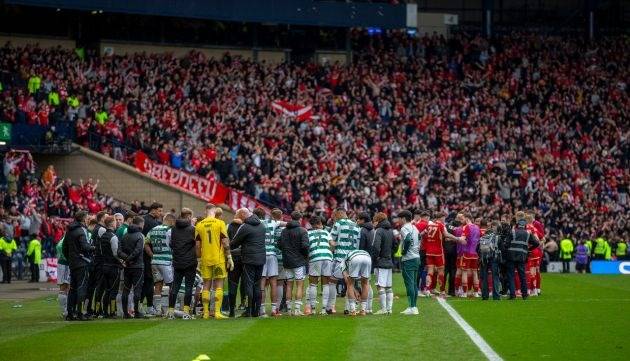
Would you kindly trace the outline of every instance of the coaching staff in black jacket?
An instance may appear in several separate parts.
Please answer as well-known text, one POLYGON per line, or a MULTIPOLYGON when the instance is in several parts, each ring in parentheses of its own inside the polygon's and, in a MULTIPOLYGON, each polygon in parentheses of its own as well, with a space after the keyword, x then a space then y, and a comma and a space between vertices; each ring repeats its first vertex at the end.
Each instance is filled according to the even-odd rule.
POLYGON ((190 312, 189 308, 191 304, 194 281, 195 281, 197 265, 195 231, 191 223, 193 212, 187 208, 183 208, 180 215, 180 218, 176 220, 175 226, 171 230, 171 241, 170 245, 172 252, 173 259, 174 279, 169 295, 169 312, 175 307, 176 299, 183 279, 185 286, 184 301, 183 312, 190 312))
POLYGON ((118 252, 118 257, 123 261, 124 271, 124 286, 122 298, 124 318, 130 318, 128 311, 128 295, 133 288, 134 298, 134 318, 141 318, 145 316, 139 310, 139 302, 141 298, 142 289, 144 278, 144 263, 143 259, 144 247, 144 236, 142 232, 144 224, 144 218, 137 216, 133 218, 132 223, 128 228, 128 233, 123 236, 118 252))
POLYGON ((88 271, 88 267, 92 261, 91 254, 95 249, 88 241, 88 232, 86 225, 87 213, 84 211, 80 211, 75 214, 74 221, 68 225, 65 236, 62 250, 71 271, 71 280, 70 291, 68 297, 66 320, 70 321, 77 320, 89 320, 89 318, 83 316, 82 309, 87 294, 88 280, 89 276, 88 271))
POLYGON ((265 228, 257 216, 252 214, 247 208, 240 208, 234 216, 244 222, 238 229, 231 242, 230 247, 235 248, 241 247, 241 255, 243 267, 244 288, 248 298, 248 305, 243 317, 258 317, 260 309, 261 300, 260 279, 261 281, 263 267, 266 261, 265 242, 265 228))

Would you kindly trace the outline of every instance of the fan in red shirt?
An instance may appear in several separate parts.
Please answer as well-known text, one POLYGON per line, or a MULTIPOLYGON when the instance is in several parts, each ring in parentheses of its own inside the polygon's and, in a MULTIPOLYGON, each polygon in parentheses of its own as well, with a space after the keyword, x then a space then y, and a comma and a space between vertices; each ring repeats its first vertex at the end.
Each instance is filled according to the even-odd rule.
POLYGON ((543 253, 542 251, 544 235, 544 231, 541 223, 535 220, 533 213, 527 213, 526 218, 527 223, 526 229, 537 237, 540 241, 540 246, 530 250, 527 262, 527 276, 529 295, 532 296, 537 296, 540 292, 540 281, 541 283, 540 266, 542 261, 543 253))

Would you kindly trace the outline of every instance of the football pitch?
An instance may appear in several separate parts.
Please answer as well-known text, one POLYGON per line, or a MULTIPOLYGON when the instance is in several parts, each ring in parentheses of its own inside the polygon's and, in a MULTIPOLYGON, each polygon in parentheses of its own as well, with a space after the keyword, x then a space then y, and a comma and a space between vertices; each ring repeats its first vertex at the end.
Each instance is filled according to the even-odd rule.
MULTIPOLYGON (((297 317, 282 316, 278 319, 180 320, 104 320, 71 323, 60 321, 56 296, 23 301, 21 308, 13 308, 15 301, 0 301, 0 360, 192 360, 203 353, 213 360, 481 360, 488 359, 436 299, 420 299, 420 316, 398 315, 406 306, 403 283, 399 273, 394 280, 396 296, 394 315, 382 316, 349 317, 344 315, 297 317)), ((504 360, 626 360, 630 346, 630 276, 609 276, 544 274, 543 279, 543 295, 526 300, 486 302, 476 299, 447 299, 448 303, 488 344, 504 360)), ((342 300, 338 300, 337 309, 343 310, 342 300)))

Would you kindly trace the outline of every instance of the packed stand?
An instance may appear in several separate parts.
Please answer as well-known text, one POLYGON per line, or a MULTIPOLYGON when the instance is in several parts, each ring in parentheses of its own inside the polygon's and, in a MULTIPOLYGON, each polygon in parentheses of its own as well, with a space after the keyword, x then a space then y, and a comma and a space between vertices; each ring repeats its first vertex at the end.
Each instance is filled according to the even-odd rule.
POLYGON ((331 214, 336 207, 387 212, 406 206, 446 211, 466 210, 474 216, 512 213, 517 209, 532 209, 543 219, 552 239, 586 240, 601 236, 611 240, 627 239, 629 166, 628 119, 630 104, 627 87, 629 55, 626 37, 603 38, 592 44, 579 39, 516 33, 490 41, 462 34, 447 39, 436 36, 410 37, 401 32, 370 37, 358 31, 354 36, 354 58, 351 66, 329 65, 259 64, 226 54, 222 59, 208 59, 195 51, 180 60, 164 54, 81 58, 63 50, 3 48, 0 58, 6 84, 2 101, 5 117, 34 122, 39 108, 75 122, 78 142, 123 161, 132 162, 134 150, 141 149, 156 161, 225 183, 282 209, 331 214), (314 118, 302 122, 276 114, 270 103, 278 99, 303 106, 312 105, 314 118))
MULTIPOLYGON (((0 209, 0 229, 1 245, 0 257, 7 268, 3 268, 3 282, 10 282, 13 272, 18 280, 24 279, 26 265, 40 264, 44 258, 56 257, 55 246, 63 236, 66 226, 77 210, 85 210, 93 213, 106 209, 112 211, 120 211, 123 205, 110 196, 97 193, 98 182, 91 179, 74 184, 71 179, 62 179, 57 176, 53 165, 46 167, 39 177, 36 173, 36 167, 29 152, 13 150, 5 154, 4 159, 3 185, 0 191, 3 203, 0 209)), ((30 271, 32 281, 38 281, 39 272, 30 271)))

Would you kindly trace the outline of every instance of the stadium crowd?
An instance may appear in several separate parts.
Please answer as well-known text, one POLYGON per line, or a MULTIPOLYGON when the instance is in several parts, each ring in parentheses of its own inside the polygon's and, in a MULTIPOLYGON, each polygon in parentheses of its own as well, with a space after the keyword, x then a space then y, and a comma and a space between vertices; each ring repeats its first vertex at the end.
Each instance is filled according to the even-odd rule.
POLYGON ((473 216, 512 213, 517 209, 532 209, 543 219, 552 239, 589 239, 602 236, 612 240, 628 240, 628 115, 630 108, 627 85, 629 56, 625 37, 604 38, 592 43, 576 38, 515 33, 488 41, 460 33, 448 39, 436 36, 411 37, 397 32, 371 37, 358 31, 353 37, 353 62, 349 65, 262 64, 227 54, 221 59, 208 59, 195 51, 183 58, 152 54, 82 58, 66 50, 6 47, 0 50, 2 93, 0 100, 3 120, 44 124, 57 121, 76 121, 77 141, 123 161, 132 162, 134 150, 141 149, 156 161, 218 180, 279 208, 310 213, 323 210, 329 216, 335 208, 391 212, 404 206, 446 211, 468 210, 473 216), (270 105, 275 99, 313 108, 313 118, 303 121, 276 114, 270 105))

